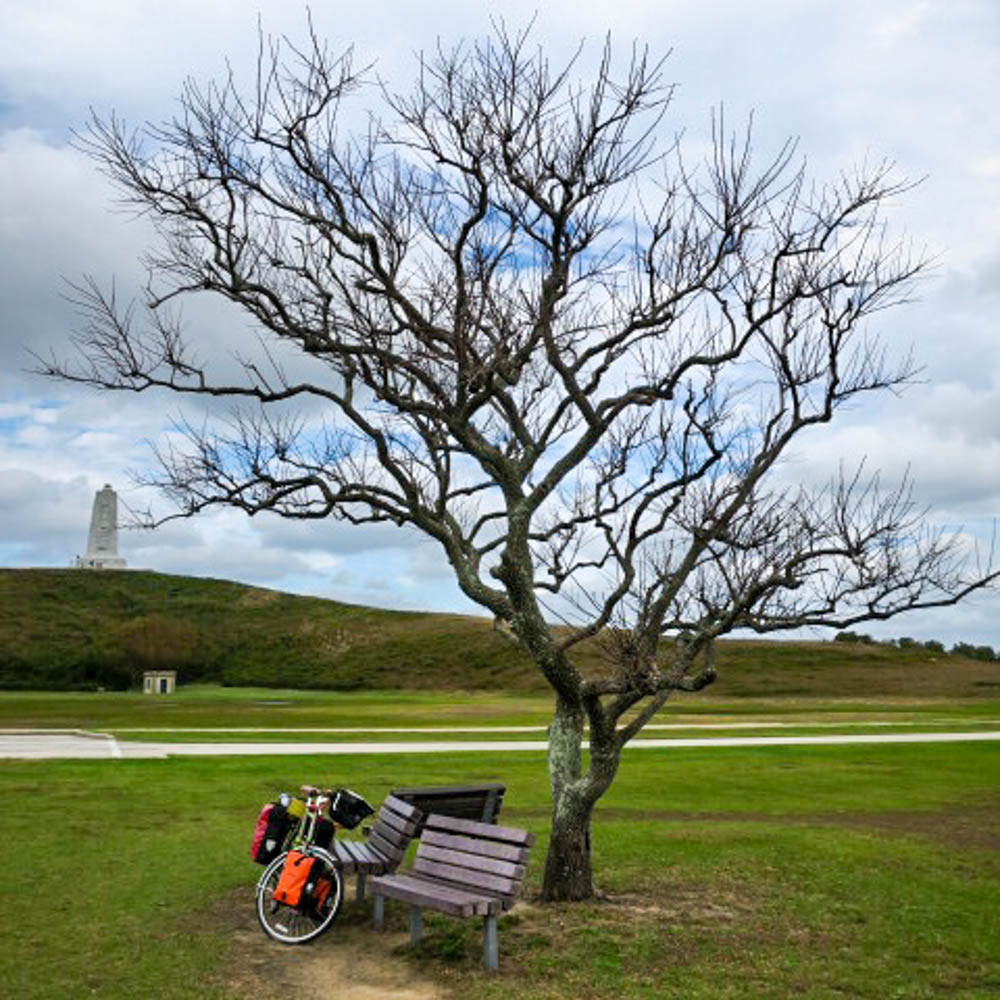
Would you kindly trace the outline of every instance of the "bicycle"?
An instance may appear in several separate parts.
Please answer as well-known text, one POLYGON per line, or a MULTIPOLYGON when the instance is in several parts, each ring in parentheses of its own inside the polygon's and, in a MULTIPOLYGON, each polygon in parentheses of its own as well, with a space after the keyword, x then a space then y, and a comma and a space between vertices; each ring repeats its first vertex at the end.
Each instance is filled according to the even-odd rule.
MULTIPOLYGON (((333 790, 321 790, 313 786, 302 786, 300 792, 304 798, 300 816, 287 833, 280 853, 267 865, 255 888, 257 918, 264 932, 278 942, 291 945, 303 944, 316 938, 330 927, 338 914, 343 896, 343 881, 338 865, 328 849, 338 827, 352 828, 373 811, 370 805, 354 793, 349 793, 352 809, 347 811, 331 807, 335 800, 333 790), (290 856, 293 865, 309 865, 301 896, 290 902, 281 900, 281 880, 290 856), (330 813, 329 819, 323 816, 324 810, 330 813)), ((346 790, 341 790, 336 796, 339 801, 346 790)))

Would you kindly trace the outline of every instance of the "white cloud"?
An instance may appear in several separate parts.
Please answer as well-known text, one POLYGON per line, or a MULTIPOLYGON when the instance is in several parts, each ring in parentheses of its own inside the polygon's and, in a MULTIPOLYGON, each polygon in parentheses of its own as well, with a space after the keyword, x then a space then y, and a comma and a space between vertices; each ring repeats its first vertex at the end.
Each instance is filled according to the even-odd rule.
MULTIPOLYGON (((733 127, 756 108, 758 155, 763 159, 789 134, 798 136, 813 173, 827 179, 860 158, 895 158, 905 174, 928 179, 896 205, 892 222, 943 255, 940 276, 925 287, 922 302, 884 317, 881 328, 894 350, 913 344, 931 382, 895 399, 855 409, 801 450, 784 475, 820 481, 844 459, 865 456, 891 478, 911 469, 920 497, 937 505, 941 517, 981 528, 1000 505, 1000 344, 996 322, 1000 275, 996 78, 1000 13, 993 0, 828 0, 806 5, 784 0, 753 6, 736 0, 578 3, 556 0, 537 11, 536 36, 555 61, 585 35, 598 42, 609 28, 623 56, 635 37, 659 54, 675 49, 663 72, 680 86, 666 129, 686 128, 693 142, 704 136, 709 106, 724 100, 733 127)), ((69 128, 83 126, 88 106, 123 111, 131 121, 170 114, 182 78, 218 76, 228 55, 241 78, 249 80, 256 52, 255 15, 235 0, 178 0, 168 11, 136 3, 7 0, 0 40, 0 432, 0 559, 63 565, 84 546, 93 490, 110 481, 128 504, 142 507, 155 499, 129 485, 127 470, 143 470, 151 459, 142 439, 162 439, 177 412, 219 412, 219 407, 144 396, 102 396, 25 375, 26 348, 64 350, 78 319, 63 297, 62 278, 89 272, 106 282, 114 275, 125 295, 144 278, 136 260, 149 240, 149 227, 114 210, 112 189, 88 159, 67 144, 69 128)), ((169 524, 151 536, 123 535, 122 546, 132 565, 238 578, 354 600, 409 606, 467 608, 438 549, 392 528, 241 519, 233 513, 169 524)), ((401 87, 412 77, 414 51, 486 29, 491 9, 516 27, 529 21, 539 5, 532 0, 486 5, 440 4, 434 8, 397 2, 315 9, 314 22, 335 49, 357 41, 359 64, 377 57, 379 71, 401 87)), ((254 336, 244 320, 225 307, 201 302, 186 313, 192 334, 219 360, 254 336)), ((985 598, 964 608, 919 620, 933 636, 937 622, 957 622, 988 642, 998 603, 985 598)), ((303 37, 305 10, 266 0, 260 6, 265 31, 303 37)), ((314 371, 313 363, 294 360, 295 371, 314 371)), ((889 634, 912 628, 905 622, 889 624, 889 634)))

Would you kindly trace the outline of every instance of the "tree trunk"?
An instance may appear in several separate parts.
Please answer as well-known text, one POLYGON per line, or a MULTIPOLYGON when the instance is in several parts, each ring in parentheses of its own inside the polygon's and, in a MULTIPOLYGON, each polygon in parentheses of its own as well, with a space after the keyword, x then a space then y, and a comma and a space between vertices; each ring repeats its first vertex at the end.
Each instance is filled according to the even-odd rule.
POLYGON ((594 894, 590 847, 590 823, 593 805, 571 791, 566 791, 554 805, 551 834, 545 866, 542 898, 547 901, 572 901, 590 899, 594 894))
POLYGON ((588 773, 582 774, 582 749, 584 714, 581 706, 557 697, 556 709, 549 733, 548 765, 553 806, 550 842, 546 859, 542 895, 545 901, 576 901, 591 898, 594 894, 591 858, 590 824, 594 804, 610 784, 617 767, 617 753, 609 747, 595 747, 592 732, 591 765, 588 773))

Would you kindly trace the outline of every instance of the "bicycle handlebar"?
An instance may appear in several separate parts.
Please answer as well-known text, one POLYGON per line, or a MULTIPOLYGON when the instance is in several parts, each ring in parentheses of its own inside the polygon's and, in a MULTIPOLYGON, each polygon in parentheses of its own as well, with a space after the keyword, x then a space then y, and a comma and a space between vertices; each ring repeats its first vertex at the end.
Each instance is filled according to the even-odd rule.
POLYGON ((332 797, 333 789, 321 789, 315 786, 303 784, 300 788, 300 794, 308 798, 315 796, 328 798, 332 797))

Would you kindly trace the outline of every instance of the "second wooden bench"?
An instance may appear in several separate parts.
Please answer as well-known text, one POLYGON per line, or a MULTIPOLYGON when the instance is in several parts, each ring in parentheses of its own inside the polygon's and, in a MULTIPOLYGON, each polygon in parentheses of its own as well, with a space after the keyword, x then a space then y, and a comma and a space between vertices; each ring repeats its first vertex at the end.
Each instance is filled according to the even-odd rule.
MULTIPOLYGON (((497 822, 506 789, 503 783, 476 783, 478 784, 395 788, 390 793, 393 797, 408 803, 425 815, 432 813, 493 824, 497 822)), ((423 827, 421 822, 418 826, 418 836, 423 827)))
POLYGON ((375 900, 374 922, 376 929, 382 929, 384 922, 384 902, 387 897, 410 903, 410 933, 413 944, 420 939, 422 927, 422 908, 426 907, 461 918, 483 916, 483 961, 488 971, 498 969, 498 916, 512 906, 522 889, 526 865, 535 836, 527 831, 445 816, 430 814, 426 818, 414 863, 410 871, 372 878, 371 887, 375 900))

